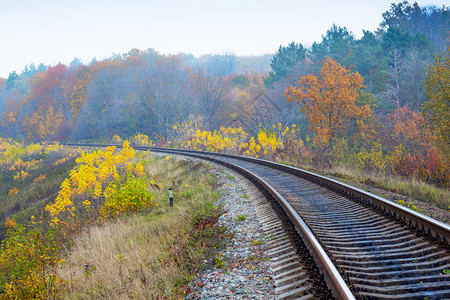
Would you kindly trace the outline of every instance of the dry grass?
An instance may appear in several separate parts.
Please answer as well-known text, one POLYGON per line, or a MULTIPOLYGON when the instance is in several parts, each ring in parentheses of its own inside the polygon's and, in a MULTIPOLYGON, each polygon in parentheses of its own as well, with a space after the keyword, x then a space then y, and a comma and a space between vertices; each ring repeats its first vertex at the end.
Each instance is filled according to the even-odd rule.
MULTIPOLYGON (((211 175, 205 171, 205 166, 198 163, 189 163, 182 161, 160 159, 150 164, 151 174, 159 174, 158 180, 162 187, 161 191, 155 191, 155 198, 160 204, 156 209, 121 218, 105 224, 92 227, 75 239, 66 252, 66 261, 59 272, 67 284, 59 296, 66 299, 127 299, 131 298, 148 299, 170 297, 193 275, 191 271, 200 266, 190 266, 172 256, 171 245, 184 245, 183 241, 192 226, 192 215, 213 200, 217 199, 218 194, 213 188, 214 181, 211 175), (167 189, 170 185, 174 188, 175 207, 168 208, 167 189), (204 172, 192 171, 193 168, 204 172)), ((186 248, 194 251, 203 252, 192 248, 186 248)), ((201 256, 202 252, 191 254, 201 256)))
MULTIPOLYGON (((321 175, 334 177, 341 181, 357 186, 363 184, 369 187, 380 189, 380 192, 375 189, 370 189, 372 193, 389 199, 386 195, 386 191, 399 194, 424 203, 440 211, 440 214, 445 214, 444 219, 449 219, 450 205, 450 193, 448 189, 441 188, 436 186, 414 178, 408 179, 393 174, 371 173, 364 172, 339 166, 328 169, 316 169, 308 165, 299 165, 293 162, 281 161, 281 163, 292 166, 301 168, 321 175)), ((434 217, 434 211, 427 214, 434 217)))

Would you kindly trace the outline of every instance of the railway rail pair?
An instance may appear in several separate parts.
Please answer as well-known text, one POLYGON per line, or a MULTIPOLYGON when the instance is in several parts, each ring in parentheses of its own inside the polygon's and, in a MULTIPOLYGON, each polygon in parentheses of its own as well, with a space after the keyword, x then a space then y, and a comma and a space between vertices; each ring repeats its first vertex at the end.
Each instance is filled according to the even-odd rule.
MULTIPOLYGON (((323 294, 339 299, 450 299, 450 226, 378 196, 329 178, 296 168, 260 159, 217 153, 150 147, 132 146, 137 150, 160 152, 188 156, 211 161, 232 169, 240 173, 254 183, 282 212, 283 218, 295 229, 300 241, 308 250, 329 291, 323 294)), ((103 147, 109 145, 97 144, 67 144, 74 146, 103 147)), ((320 291, 316 291, 315 297, 322 298, 320 291)))

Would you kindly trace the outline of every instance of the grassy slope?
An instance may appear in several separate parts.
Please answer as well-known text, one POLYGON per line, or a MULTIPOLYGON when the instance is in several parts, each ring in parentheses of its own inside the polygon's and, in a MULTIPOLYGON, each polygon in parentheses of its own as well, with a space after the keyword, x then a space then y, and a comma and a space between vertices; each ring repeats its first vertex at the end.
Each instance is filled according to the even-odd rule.
POLYGON ((75 166, 74 157, 59 166, 54 166, 55 161, 67 155, 66 151, 60 155, 53 155, 45 158, 38 168, 30 171, 30 176, 20 181, 13 180, 11 174, 2 178, 3 182, 0 186, 0 241, 4 238, 6 231, 5 221, 6 217, 11 217, 18 223, 23 224, 27 223, 31 216, 39 213, 50 202, 55 198, 60 188, 62 181, 67 178, 70 170, 75 166), (41 174, 47 175, 44 180, 37 182, 32 181, 41 174), (16 194, 8 195, 9 190, 15 186, 19 192, 16 194))
POLYGON ((369 174, 343 168, 335 168, 326 170, 318 170, 310 169, 310 171, 330 177, 375 194, 392 201, 396 202, 403 199, 405 207, 410 202, 417 207, 420 212, 445 223, 450 223, 450 191, 415 179, 410 180, 392 175, 391 176, 376 174, 369 174))
POLYGON ((219 247, 225 236, 223 229, 213 225, 212 213, 217 214, 210 204, 220 196, 214 188, 214 179, 203 163, 158 159, 150 165, 150 173, 159 175, 158 180, 162 187, 160 191, 153 191, 159 206, 155 209, 128 216, 124 216, 114 221, 92 227, 75 239, 65 254, 66 261, 59 273, 67 282, 66 288, 60 296, 68 299, 104 298, 113 299, 130 298, 149 299, 165 297, 173 297, 180 292, 180 288, 204 265, 204 260, 210 261, 215 247, 219 247), (169 209, 167 188, 171 186, 174 190, 175 207, 169 209))

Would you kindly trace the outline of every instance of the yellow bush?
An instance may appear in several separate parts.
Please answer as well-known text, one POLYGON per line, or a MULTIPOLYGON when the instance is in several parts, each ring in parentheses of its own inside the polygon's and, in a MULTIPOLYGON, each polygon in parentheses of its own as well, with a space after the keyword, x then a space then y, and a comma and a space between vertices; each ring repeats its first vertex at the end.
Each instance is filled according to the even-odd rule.
POLYGON ((217 131, 207 131, 198 129, 196 125, 191 123, 178 124, 171 126, 175 134, 176 140, 170 144, 173 146, 187 149, 202 150, 216 152, 222 152, 257 157, 263 156, 264 158, 277 159, 281 156, 288 157, 288 154, 282 155, 286 151, 292 151, 289 149, 285 149, 284 145, 288 143, 291 147, 295 147, 295 158, 300 159, 300 153, 304 153, 306 158, 309 159, 309 151, 306 151, 306 147, 303 142, 297 135, 298 129, 296 125, 292 124, 291 128, 288 126, 283 129, 281 123, 274 124, 270 130, 260 127, 259 134, 255 137, 251 137, 240 127, 222 127, 217 131))
MULTIPOLYGON (((107 147, 104 151, 100 149, 91 153, 82 152, 80 157, 76 159, 77 166, 71 170, 70 177, 61 184, 61 188, 53 204, 47 206, 46 209, 52 217, 52 224, 57 225, 63 224, 67 226, 66 218, 75 222, 77 210, 81 208, 93 208, 103 211, 114 212, 102 215, 103 220, 107 216, 116 216, 116 212, 127 211, 126 204, 117 204, 121 201, 127 202, 130 198, 118 199, 127 194, 121 193, 118 197, 111 191, 115 189, 129 191, 132 185, 137 189, 137 187, 142 188, 142 184, 138 185, 133 181, 127 181, 128 178, 133 178, 143 176, 144 172, 144 166, 139 162, 135 163, 136 151, 130 145, 128 141, 125 141, 120 152, 116 152, 116 147, 107 147), (126 181, 125 186, 121 186, 121 181, 126 181), (115 196, 114 201, 109 199, 115 196), (112 202, 116 203, 111 208, 112 202)), ((138 190, 134 192, 144 193, 144 191, 138 190)), ((130 210, 136 210, 133 206, 130 210)))
POLYGON ((110 183, 105 192, 105 202, 100 211, 101 216, 100 220, 116 217, 118 214, 138 211, 145 208, 149 208, 155 205, 153 201, 154 199, 153 195, 148 190, 145 180, 141 179, 137 179, 133 176, 129 176, 125 182, 117 181, 110 183))
POLYGON ((138 134, 137 134, 133 137, 131 139, 132 142, 137 145, 142 146, 154 146, 154 143, 150 140, 148 136, 140 133, 138 134))
POLYGON ((22 180, 29 176, 29 173, 25 171, 22 170, 22 171, 16 173, 16 175, 12 178, 17 181, 19 180, 22 180))

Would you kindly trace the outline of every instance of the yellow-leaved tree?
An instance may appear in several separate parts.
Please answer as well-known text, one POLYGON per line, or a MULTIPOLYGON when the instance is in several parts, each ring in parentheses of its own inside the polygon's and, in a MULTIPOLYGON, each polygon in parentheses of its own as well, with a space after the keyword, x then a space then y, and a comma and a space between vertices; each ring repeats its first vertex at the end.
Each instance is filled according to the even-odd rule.
POLYGON ((431 122, 435 136, 442 152, 447 156, 447 160, 449 160, 450 154, 450 84, 450 52, 448 49, 445 54, 437 56, 433 64, 428 68, 425 82, 426 92, 429 99, 423 106, 425 115, 431 122))
POLYGON ((365 128, 364 120, 371 115, 371 108, 367 105, 360 107, 355 104, 358 95, 358 91, 364 87, 363 83, 363 79, 358 72, 353 73, 329 57, 322 62, 323 64, 319 76, 307 75, 300 78, 296 86, 290 86, 286 91, 284 96, 287 97, 287 101, 297 101, 301 106, 301 111, 308 117, 310 124, 310 130, 316 133, 313 142, 317 147, 329 147, 343 135, 350 124, 356 124, 360 131, 365 128))

